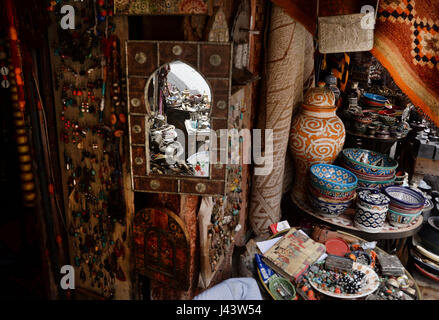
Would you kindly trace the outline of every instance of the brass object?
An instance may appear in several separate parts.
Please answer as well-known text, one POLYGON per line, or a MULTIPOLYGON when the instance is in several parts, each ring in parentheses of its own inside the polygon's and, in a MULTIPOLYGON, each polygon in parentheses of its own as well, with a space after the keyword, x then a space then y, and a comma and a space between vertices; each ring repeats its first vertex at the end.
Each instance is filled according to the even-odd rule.
POLYGON ((178 45, 174 45, 176 46, 173 46, 172 51, 173 54, 177 56, 181 55, 183 51, 182 47, 178 45))
POLYGON ((140 125, 134 125, 133 128, 133 132, 138 134, 142 132, 142 129, 140 125))
POLYGON ((150 187, 154 190, 158 190, 156 189, 160 188, 160 182, 157 180, 151 180, 150 183, 150 187))
POLYGON ((214 55, 211 55, 209 59, 209 62, 212 66, 219 67, 217 66, 221 65, 221 60, 222 62, 221 56, 217 54, 212 54, 214 55))
POLYGON ((142 64, 146 63, 147 59, 146 54, 143 52, 138 52, 137 54, 136 52, 135 58, 134 58, 137 63, 142 64))
POLYGON ((136 157, 134 160, 136 165, 142 165, 144 162, 143 158, 139 157, 136 157))
POLYGON ((202 193, 204 193, 206 190, 207 189, 205 184, 203 183, 198 183, 195 188, 197 192, 202 193))
POLYGON ((131 100, 131 104, 133 107, 137 107, 140 106, 141 102, 138 98, 132 98, 131 100))
POLYGON ((222 110, 224 110, 227 106, 226 102, 223 100, 219 100, 216 105, 217 107, 218 108, 222 110))

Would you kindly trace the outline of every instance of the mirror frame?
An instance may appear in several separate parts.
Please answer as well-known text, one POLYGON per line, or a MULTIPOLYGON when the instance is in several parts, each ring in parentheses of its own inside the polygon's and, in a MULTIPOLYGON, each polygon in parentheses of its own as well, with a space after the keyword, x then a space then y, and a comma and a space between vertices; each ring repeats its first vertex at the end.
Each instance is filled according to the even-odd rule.
POLYGON ((232 65, 233 49, 231 43, 179 41, 162 41, 128 40, 125 44, 126 55, 127 93, 130 160, 132 189, 135 192, 163 193, 211 196, 222 196, 226 194, 226 164, 210 164, 210 176, 205 178, 177 175, 167 175, 149 174, 150 155, 149 150, 149 134, 147 123, 149 115, 147 111, 144 98, 146 85, 150 76, 165 64, 178 60, 187 64, 201 74, 211 88, 211 130, 216 130, 218 139, 216 149, 210 149, 217 154, 217 160, 219 160, 221 151, 229 153, 228 144, 224 147, 220 143, 219 129, 230 129, 229 108, 232 82, 232 65))

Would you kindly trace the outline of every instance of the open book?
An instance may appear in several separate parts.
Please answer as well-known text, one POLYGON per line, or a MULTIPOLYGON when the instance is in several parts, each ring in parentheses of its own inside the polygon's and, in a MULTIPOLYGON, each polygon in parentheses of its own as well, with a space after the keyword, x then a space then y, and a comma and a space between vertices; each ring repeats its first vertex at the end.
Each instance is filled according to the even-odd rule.
POLYGON ((292 227, 285 236, 264 253, 263 257, 263 261, 277 273, 290 280, 295 282, 299 281, 304 272, 326 252, 325 246, 312 240, 302 232, 292 227))

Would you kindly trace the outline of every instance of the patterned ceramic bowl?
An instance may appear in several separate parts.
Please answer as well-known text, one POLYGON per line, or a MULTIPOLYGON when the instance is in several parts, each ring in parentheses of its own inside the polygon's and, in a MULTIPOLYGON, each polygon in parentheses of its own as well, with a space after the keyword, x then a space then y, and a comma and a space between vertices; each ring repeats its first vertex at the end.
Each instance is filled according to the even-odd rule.
POLYGON ((362 97, 365 102, 370 105, 377 106, 383 106, 388 100, 387 98, 376 94, 368 93, 364 93, 362 97))
POLYGON ((317 212, 321 215, 325 217, 336 217, 338 216, 347 210, 351 205, 353 201, 351 200, 347 202, 335 203, 328 202, 317 199, 311 195, 309 195, 309 199, 311 204, 317 212))
POLYGON ((390 176, 394 174, 396 169, 398 165, 397 161, 385 155, 372 151, 361 149, 351 149, 344 149, 342 152, 342 160, 347 167, 356 171, 363 174, 373 175, 390 176))
POLYGON ((363 173, 360 171, 355 170, 349 167, 344 163, 342 163, 341 166, 348 170, 356 175, 358 179, 366 180, 371 181, 387 181, 393 179, 395 176, 395 174, 387 175, 379 175, 367 174, 363 173))
POLYGON ((399 227, 403 227, 412 222, 422 213, 420 212, 417 214, 404 214, 396 212, 390 209, 389 208, 388 213, 389 222, 392 226, 399 227))
POLYGON ((394 179, 395 181, 394 177, 393 179, 386 181, 370 181, 366 180, 358 179, 358 187, 361 188, 365 188, 382 190, 387 187, 389 186, 393 186, 394 184, 394 179))
POLYGON ((394 186, 389 186, 384 189, 384 193, 391 199, 390 206, 393 206, 405 209, 412 209, 421 208, 422 209, 425 203, 425 199, 423 195, 419 192, 412 189, 408 187, 394 186))
POLYGON ((318 185, 320 189, 333 190, 343 191, 350 190, 356 187, 358 180, 356 176, 349 171, 341 167, 333 165, 327 164, 317 164, 310 167, 310 178, 314 185, 318 185))
POLYGON ((355 189, 351 191, 347 192, 329 192, 325 193, 311 185, 308 189, 311 194, 316 198, 321 198, 325 199, 329 201, 341 202, 345 202, 354 199, 356 195, 356 191, 355 189))
POLYGON ((390 211, 391 210, 398 213, 409 215, 417 215, 420 211, 422 214, 422 207, 420 210, 419 208, 410 210, 398 208, 399 207, 395 207, 391 205, 389 207, 390 211))
POLYGON ((355 187, 351 190, 346 191, 328 190, 321 189, 315 186, 311 183, 309 187, 310 192, 318 198, 319 197, 327 198, 332 199, 346 200, 351 199, 355 197, 356 191, 355 187))

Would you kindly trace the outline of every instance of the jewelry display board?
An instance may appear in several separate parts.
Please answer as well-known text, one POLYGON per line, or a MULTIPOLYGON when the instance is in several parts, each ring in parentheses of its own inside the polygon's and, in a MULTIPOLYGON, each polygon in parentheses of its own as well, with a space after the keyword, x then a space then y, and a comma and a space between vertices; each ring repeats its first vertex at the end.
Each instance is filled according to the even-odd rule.
POLYGON ((93 2, 79 2, 70 1, 83 21, 88 21, 72 31, 60 29, 57 13, 63 3, 55 4, 48 35, 51 46, 50 62, 52 66, 53 92, 57 117, 56 127, 61 168, 61 176, 65 208, 65 227, 68 234, 68 244, 71 264, 75 269, 76 278, 75 287, 89 291, 106 299, 128 299, 132 297, 131 258, 129 236, 128 231, 131 227, 132 199, 133 195, 130 189, 128 165, 123 154, 126 129, 126 83, 124 75, 124 59, 119 55, 124 52, 120 48, 127 36, 128 25, 126 17, 110 17, 110 23, 99 20, 95 23, 93 2), (114 23, 118 28, 108 28, 114 23), (107 55, 102 54, 106 48, 107 55))
MULTIPOLYGON (((228 129, 229 103, 231 88, 232 46, 228 43, 153 41, 126 41, 128 84, 128 120, 130 144, 130 159, 132 174, 132 190, 139 192, 144 192, 199 195, 224 195, 226 191, 226 164, 228 160, 228 144, 223 130, 228 129), (216 154, 217 163, 209 162, 208 173, 202 177, 179 174, 159 174, 151 169, 150 132, 150 124, 153 117, 151 107, 148 102, 151 83, 157 82, 156 74, 162 72, 163 68, 168 68, 173 63, 182 63, 200 75, 206 81, 211 93, 209 104, 210 131, 216 131, 217 137, 216 145, 210 142, 210 152, 216 154)), ((170 114, 158 114, 164 119, 170 114)), ((156 94, 151 100, 157 101, 156 94)), ((160 117, 154 115, 154 120, 160 117)), ((182 163, 186 168, 188 163, 182 163)))

